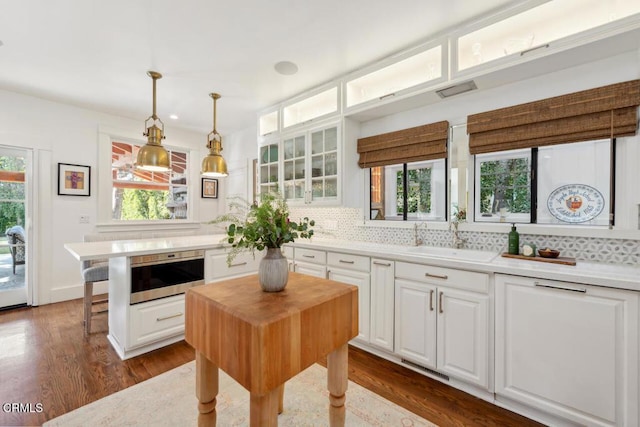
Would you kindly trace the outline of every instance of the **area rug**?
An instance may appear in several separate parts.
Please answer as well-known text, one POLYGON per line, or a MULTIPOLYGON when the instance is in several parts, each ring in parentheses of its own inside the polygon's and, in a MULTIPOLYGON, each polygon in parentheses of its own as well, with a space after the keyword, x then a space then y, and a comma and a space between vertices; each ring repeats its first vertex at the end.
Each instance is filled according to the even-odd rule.
MULTIPOLYGON (((44 426, 172 426, 197 425, 197 400, 195 396, 195 361, 182 366, 116 393, 49 421, 44 426)), ((278 416, 278 426, 328 426, 328 392, 326 388, 326 369, 316 363, 285 384, 284 412, 278 416)), ((349 380, 346 402, 346 426, 436 426, 426 420, 383 398, 349 380)), ((249 426, 249 392, 220 370, 217 406, 218 426, 249 426)))

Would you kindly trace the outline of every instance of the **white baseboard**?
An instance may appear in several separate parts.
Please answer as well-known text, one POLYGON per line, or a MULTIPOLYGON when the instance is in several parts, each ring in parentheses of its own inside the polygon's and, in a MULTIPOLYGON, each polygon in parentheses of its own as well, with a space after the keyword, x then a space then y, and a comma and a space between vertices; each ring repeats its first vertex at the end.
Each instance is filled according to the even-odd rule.
MULTIPOLYGON (((84 297, 84 284, 83 283, 70 286, 51 289, 50 294, 50 303, 53 303, 82 298, 84 297)), ((105 281, 94 284, 94 294, 99 294, 108 293, 108 282, 105 281)))

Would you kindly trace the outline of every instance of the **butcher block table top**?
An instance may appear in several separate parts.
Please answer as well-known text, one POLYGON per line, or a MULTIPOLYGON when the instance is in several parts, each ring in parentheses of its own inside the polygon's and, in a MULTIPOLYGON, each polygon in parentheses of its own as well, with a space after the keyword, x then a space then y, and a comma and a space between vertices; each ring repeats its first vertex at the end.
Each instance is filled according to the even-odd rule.
MULTIPOLYGON (((268 423, 253 423, 254 397, 267 396, 297 374, 323 357, 338 350, 343 353, 344 363, 339 363, 339 382, 344 384, 342 395, 334 393, 329 385, 330 394, 343 399, 346 388, 346 370, 347 342, 358 334, 358 287, 333 281, 291 272, 285 291, 272 293, 262 291, 256 275, 209 284, 189 289, 186 294, 186 315, 185 340, 196 349, 196 361, 209 368, 209 362, 221 369, 250 391, 252 402, 252 425, 273 425, 268 423)), ((199 395, 200 407, 210 401, 199 395)), ((329 357, 329 383, 332 376, 332 365, 329 357)), ((213 411, 215 415, 216 383, 213 397, 213 411)), ((199 383, 197 390, 205 385, 199 383)), ((214 377, 217 384, 217 369, 214 377)))

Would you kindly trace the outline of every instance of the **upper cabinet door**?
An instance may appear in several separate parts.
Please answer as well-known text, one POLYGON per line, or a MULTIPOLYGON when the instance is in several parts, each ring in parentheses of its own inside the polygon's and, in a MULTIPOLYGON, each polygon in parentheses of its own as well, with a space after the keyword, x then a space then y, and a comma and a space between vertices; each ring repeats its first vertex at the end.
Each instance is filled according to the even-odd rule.
POLYGON ((596 0, 566 0, 562 1, 550 1, 531 7, 530 4, 517 6, 505 12, 474 24, 453 35, 451 39, 453 56, 452 61, 453 77, 488 68, 487 64, 497 65, 543 55, 589 41, 610 36, 629 29, 629 25, 637 25, 640 11, 640 2, 633 0, 603 1, 596 0))
POLYGON ((259 126, 259 136, 263 137, 269 135, 273 134, 279 131, 279 110, 276 110, 260 115, 258 124, 259 126))
POLYGON ((319 89, 316 93, 310 94, 306 94, 301 98, 299 98, 291 103, 286 105, 282 109, 283 129, 287 129, 297 125, 308 124, 310 121, 325 118, 339 113, 339 88, 337 83, 329 87, 319 89))
POLYGON ((395 55, 391 58, 378 64, 373 68, 358 72, 347 78, 344 84, 345 100, 345 109, 349 109, 366 104, 372 104, 394 98, 417 90, 422 86, 431 85, 444 81, 447 77, 447 52, 446 41, 435 43, 418 47, 399 55, 395 55))

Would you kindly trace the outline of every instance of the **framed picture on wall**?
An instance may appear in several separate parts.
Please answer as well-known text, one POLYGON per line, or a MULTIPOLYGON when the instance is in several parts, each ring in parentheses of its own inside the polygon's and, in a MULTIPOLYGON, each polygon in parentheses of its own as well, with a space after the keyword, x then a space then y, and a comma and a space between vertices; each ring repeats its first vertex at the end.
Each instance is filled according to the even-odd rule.
POLYGON ((58 163, 58 195, 85 196, 90 196, 91 167, 82 165, 58 163))
POLYGON ((201 197, 204 198, 218 198, 218 180, 209 178, 202 178, 201 197))

